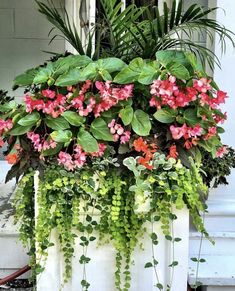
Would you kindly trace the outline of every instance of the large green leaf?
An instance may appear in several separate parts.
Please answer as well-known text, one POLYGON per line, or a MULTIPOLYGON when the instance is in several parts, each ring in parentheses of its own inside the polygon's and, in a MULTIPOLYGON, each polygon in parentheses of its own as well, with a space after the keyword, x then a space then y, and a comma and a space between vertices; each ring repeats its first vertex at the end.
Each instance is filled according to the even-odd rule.
POLYGON ((54 130, 64 130, 69 128, 70 127, 69 123, 65 120, 65 118, 61 116, 57 118, 54 118, 50 116, 47 116, 45 119, 45 121, 46 125, 54 130))
POLYGON ((101 59, 97 61, 99 70, 105 70, 109 72, 110 73, 118 71, 121 71, 126 65, 121 59, 112 57, 114 58, 111 58, 101 59))
POLYGON ((49 63, 44 69, 44 67, 39 69, 33 80, 33 83, 36 84, 46 83, 50 77, 53 73, 54 72, 52 63, 49 63))
POLYGON ((166 108, 162 108, 164 109, 157 110, 155 114, 153 115, 155 119, 157 119, 159 122, 164 123, 170 123, 174 122, 177 114, 177 111, 172 109, 166 108))
POLYGON ((59 130, 57 131, 53 131, 50 135, 53 140, 59 143, 67 143, 71 140, 72 136, 72 132, 68 130, 59 130))
POLYGON ((14 83, 13 81, 14 86, 28 86, 32 84, 35 77, 39 69, 40 68, 35 68, 28 70, 24 73, 20 75, 19 75, 14 79, 14 83))
POLYGON ((134 112, 133 119, 131 123, 133 129, 135 133, 141 136, 148 136, 150 132, 151 128, 151 123, 149 117, 149 115, 143 111, 138 109, 134 112))
POLYGON ((179 79, 189 80, 188 79, 190 78, 190 74, 186 67, 180 63, 179 63, 175 61, 171 62, 166 65, 166 69, 174 76, 179 79))
POLYGON ((138 80, 138 78, 142 70, 145 63, 144 63, 143 59, 139 58, 136 58, 130 62, 129 66, 124 68, 115 76, 114 81, 116 83, 123 84, 132 83, 138 80))
POLYGON ((125 126, 130 124, 133 118, 134 111, 133 110, 132 106, 127 106, 121 110, 119 114, 120 118, 121 116, 122 122, 123 122, 125 126))
POLYGON ((27 114, 25 117, 21 118, 18 122, 19 125, 24 126, 32 126, 36 124, 40 119, 40 114, 37 112, 32 112, 31 114, 27 114))
POLYGON ((84 79, 81 74, 81 69, 79 68, 74 68, 70 70, 68 70, 70 71, 63 74, 58 77, 55 83, 56 86, 71 86, 76 84, 82 80, 84 79))
POLYGON ((185 119, 187 124, 191 126, 193 126, 197 124, 198 122, 199 124, 201 120, 202 119, 198 117, 197 113, 197 109, 195 108, 189 108, 184 111, 184 119, 185 119))
POLYGON ((95 138, 98 139, 106 141, 113 141, 113 137, 105 121, 101 118, 96 118, 91 124, 91 129, 90 129, 95 138))
POLYGON ((145 64, 141 71, 141 72, 138 78, 138 82, 142 84, 147 85, 151 84, 153 81, 153 80, 157 79, 160 73, 159 70, 159 66, 156 61, 151 63, 145 64))
POLYGON ((74 126, 78 126, 82 125, 85 121, 86 120, 85 117, 81 116, 76 112, 72 111, 65 111, 62 115, 70 124, 74 126))
POLYGON ((13 100, 11 101, 0 105, 0 112, 6 112, 11 111, 11 110, 16 108, 17 106, 17 105, 16 101, 13 100))
POLYGON ((77 139, 78 144, 82 147, 85 152, 97 152, 99 148, 97 140, 87 131, 85 129, 81 128, 78 134, 77 139))
POLYGON ((8 132, 9 135, 17 136, 22 135, 26 133, 31 130, 32 126, 30 125, 31 126, 26 126, 16 125, 13 129, 8 132))

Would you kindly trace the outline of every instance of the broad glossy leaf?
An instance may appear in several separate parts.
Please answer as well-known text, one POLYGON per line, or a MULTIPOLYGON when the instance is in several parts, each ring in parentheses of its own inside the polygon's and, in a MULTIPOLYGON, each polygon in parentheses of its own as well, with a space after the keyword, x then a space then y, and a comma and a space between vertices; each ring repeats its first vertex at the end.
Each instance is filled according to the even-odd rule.
POLYGON ((139 76, 139 72, 131 70, 129 67, 126 67, 116 75, 114 79, 114 83, 123 84, 133 83, 133 82, 137 81, 139 76))
POLYGON ((33 80, 33 83, 36 84, 46 83, 52 74, 53 74, 54 70, 53 72, 53 67, 52 63, 49 63, 47 67, 43 68, 45 67, 39 69, 33 80))
POLYGON ((64 74, 59 76, 56 81, 55 84, 57 86, 71 86, 76 84, 82 80, 83 80, 83 78, 81 74, 81 69, 79 68, 73 68, 64 74))
POLYGON ((128 125, 132 122, 134 112, 132 107, 131 106, 127 106, 121 110, 119 114, 120 118, 121 117, 122 121, 126 127, 128 125))
POLYGON ((17 107, 17 103, 13 100, 9 102, 4 104, 0 105, 0 112, 7 112, 11 110, 16 108, 17 107))
POLYGON ((82 125, 85 121, 86 120, 85 117, 81 116, 76 112, 72 111, 65 111, 62 115, 70 124, 74 126, 78 126, 82 125))
POLYGON ((132 128, 136 134, 140 135, 141 136, 145 136, 149 135, 151 128, 151 123, 149 117, 149 115, 143 111, 138 109, 134 113, 132 123, 131 121, 132 128))
POLYGON ((36 68, 28 70, 26 72, 22 74, 17 76, 14 80, 14 86, 27 86, 32 84, 35 77, 39 69, 40 68, 36 68))
POLYGON ((99 149, 97 140, 87 131, 82 128, 81 128, 78 134, 77 139, 78 144, 82 147, 85 152, 97 152, 98 150, 99 149))
POLYGON ((197 109, 191 108, 187 109, 186 109, 184 113, 184 118, 186 121, 188 125, 193 126, 197 124, 198 122, 199 124, 201 120, 197 115, 197 109))
POLYGON ((26 133, 31 130, 32 126, 30 125, 31 126, 26 126, 16 125, 13 129, 8 132, 9 135, 17 136, 22 135, 26 133))
POLYGON ((159 122, 166 123, 170 123, 174 122, 177 114, 177 111, 172 109, 166 108, 162 108, 164 109, 157 110, 155 114, 153 115, 155 119, 159 121, 159 122))
POLYGON ((25 117, 21 118, 18 122, 19 125, 24 126, 32 126, 36 124, 40 119, 40 114, 37 112, 32 112, 31 114, 27 114, 25 117))
POLYGON ((147 85, 151 84, 153 81, 153 80, 157 79, 160 73, 159 72, 157 66, 155 66, 152 64, 145 64, 138 78, 138 82, 142 84, 147 85))
POLYGON ((109 72, 110 73, 118 71, 121 71, 126 65, 121 59, 112 57, 111 58, 101 59, 97 61, 99 70, 105 70, 109 72))
POLYGON ((50 135, 53 140, 60 143, 67 143, 71 140, 72 136, 72 132, 68 130, 60 130, 56 131, 53 131, 50 135))
POLYGON ((166 69, 174 76, 179 79, 189 80, 190 76, 189 72, 185 66, 175 61, 170 63, 169 62, 166 66, 166 69))
POLYGON ((54 130, 64 130, 69 128, 70 126, 66 119, 65 118, 61 116, 57 118, 54 118, 50 116, 47 116, 45 119, 45 121, 46 125, 54 130))
POLYGON ((111 134, 109 129, 105 121, 101 118, 96 118, 91 124, 91 131, 95 138, 98 139, 106 141, 113 141, 113 135, 111 134))

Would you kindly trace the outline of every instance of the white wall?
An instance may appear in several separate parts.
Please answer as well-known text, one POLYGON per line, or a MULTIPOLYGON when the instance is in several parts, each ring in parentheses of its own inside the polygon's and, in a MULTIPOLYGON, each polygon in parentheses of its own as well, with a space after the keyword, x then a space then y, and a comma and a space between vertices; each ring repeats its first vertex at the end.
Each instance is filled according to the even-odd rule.
MULTIPOLYGON (((55 40, 50 46, 48 45, 50 39, 48 36, 51 26, 44 16, 40 15, 36 8, 36 4, 34 0, 0 0, 0 89, 10 89, 12 85, 12 81, 15 76, 34 66, 36 66, 42 63, 51 56, 42 51, 51 51, 63 53, 64 52, 65 44, 64 40, 60 39, 55 40)), ((64 1, 54 0, 54 2, 57 7, 64 1)), ((14 93, 18 96, 21 96, 22 91, 14 93)))

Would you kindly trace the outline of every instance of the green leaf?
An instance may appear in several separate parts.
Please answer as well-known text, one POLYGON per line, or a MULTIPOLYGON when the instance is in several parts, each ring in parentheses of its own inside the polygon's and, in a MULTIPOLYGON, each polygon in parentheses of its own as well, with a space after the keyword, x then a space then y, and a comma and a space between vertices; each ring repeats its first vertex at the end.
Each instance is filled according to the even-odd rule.
POLYGON ((156 52, 156 57, 159 62, 166 67, 166 65, 172 62, 177 62, 183 64, 187 63, 186 57, 184 53, 184 52, 177 50, 161 50, 156 52))
POLYGON ((134 113, 132 123, 131 121, 132 128, 136 134, 140 135, 141 136, 148 136, 150 132, 151 128, 151 123, 149 117, 149 115, 143 111, 138 109, 134 113))
POLYGON ((91 131, 95 138, 98 139, 106 141, 113 141, 113 135, 111 134, 109 129, 105 121, 101 118, 96 118, 91 124, 91 131))
POLYGON ((17 103, 13 100, 11 101, 0 105, 0 112, 7 112, 11 110, 16 108, 17 107, 17 103))
POLYGON ((57 79, 55 83, 56 86, 71 86, 76 84, 82 80, 83 80, 81 73, 81 69, 75 68, 74 68, 64 74, 60 75, 57 79))
POLYGON ((24 73, 20 75, 17 76, 14 80, 14 86, 27 86, 32 84, 35 77, 38 72, 39 68, 35 68, 28 70, 24 73))
POLYGON ((90 80, 94 80, 96 77, 98 73, 98 64, 96 63, 92 63, 88 64, 81 72, 81 81, 90 80))
POLYGON ((191 126, 195 126, 196 124, 200 123, 201 119, 199 118, 198 118, 197 114, 197 110, 194 108, 189 108, 184 111, 184 119, 185 119, 187 124, 191 126))
POLYGON ((99 70, 99 73, 103 80, 108 81, 112 81, 113 80, 111 74, 106 70, 99 70))
POLYGON ((195 257, 194 257, 190 259, 194 262, 198 262, 198 259, 195 257))
POLYGON ((153 81, 153 80, 157 79, 160 73, 159 72, 159 66, 156 65, 156 61, 154 66, 152 63, 148 64, 145 64, 138 78, 138 82, 142 84, 147 85, 151 84, 153 81))
POLYGON ((144 268, 148 268, 153 267, 153 264, 150 262, 149 262, 145 264, 144 268))
POLYGON ((29 126, 25 126, 17 125, 7 133, 10 135, 17 136, 22 135, 26 133, 31 130, 32 126, 31 125, 29 126))
POLYGON ((138 80, 139 74, 139 72, 131 70, 129 67, 126 67, 116 75, 113 81, 114 83, 123 84, 132 83, 138 80))
POLYGON ((82 128, 81 128, 78 134, 77 139, 78 144, 82 147, 85 152, 97 152, 98 150, 99 149, 97 140, 87 131, 82 128))
POLYGON ((179 79, 187 80, 191 77, 190 76, 189 72, 185 66, 175 61, 170 63, 169 62, 166 66, 166 69, 174 76, 179 79))
POLYGON ((134 112, 132 106, 127 106, 121 110, 119 114, 120 118, 121 118, 124 125, 126 126, 130 124, 133 118, 134 112))
POLYGON ((167 108, 162 108, 164 109, 157 110, 155 114, 153 115, 155 119, 159 121, 159 122, 166 123, 170 123, 174 122, 178 112, 175 110, 167 108))
POLYGON ((177 261, 173 261, 169 266, 169 267, 173 267, 178 265, 178 262, 177 261))
POLYGON ((60 143, 66 143, 70 142, 70 141, 72 137, 72 132, 68 130, 59 130, 57 131, 53 131, 50 135, 53 140, 60 143))
POLYGON ((85 122, 86 118, 73 111, 65 111, 62 115, 71 125, 75 126, 79 126, 83 124, 85 122))
POLYGON ((113 57, 109 57, 111 58, 101 59, 97 61, 99 70, 105 70, 109 72, 110 73, 116 72, 117 71, 121 71, 126 65, 121 59, 113 57))
POLYGON ((37 112, 32 112, 31 114, 27 114, 25 117, 21 118, 18 122, 19 125, 24 126, 32 126, 36 124, 40 119, 40 114, 37 112))
POLYGON ((46 83, 50 77, 53 73, 53 67, 52 63, 49 63, 45 69, 44 67, 39 69, 33 80, 33 83, 36 84, 46 83))
POLYGON ((50 116, 48 116, 45 118, 45 122, 48 127, 53 129, 54 130, 64 130, 69 128, 70 127, 69 123, 65 120, 65 118, 61 116, 57 118, 54 118, 50 116))

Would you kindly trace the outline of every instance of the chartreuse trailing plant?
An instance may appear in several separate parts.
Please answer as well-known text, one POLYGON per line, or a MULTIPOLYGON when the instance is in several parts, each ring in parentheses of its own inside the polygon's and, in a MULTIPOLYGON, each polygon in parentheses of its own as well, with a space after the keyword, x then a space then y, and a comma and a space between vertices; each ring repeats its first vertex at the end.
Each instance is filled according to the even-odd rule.
MULTIPOLYGON (((221 125, 227 116, 218 107, 225 102, 227 94, 219 89, 213 80, 199 67, 193 54, 180 51, 158 51, 153 61, 136 58, 129 63, 117 58, 106 58, 95 61, 84 55, 68 56, 30 70, 15 78, 14 85, 27 88, 23 104, 17 104, 13 101, 0 103, 0 137, 1 146, 7 143, 6 159, 12 166, 5 180, 16 177, 19 181, 15 202, 16 220, 21 222, 21 238, 25 244, 30 243, 31 264, 35 274, 43 270, 43 262, 46 258, 48 248, 52 246, 50 235, 54 228, 57 232, 65 262, 64 279, 68 281, 72 273, 71 261, 74 253, 75 239, 79 237, 81 249, 79 261, 83 267, 82 290, 88 290, 91 283, 86 273, 87 265, 93 257, 89 255, 89 245, 98 241, 102 243, 112 243, 116 250, 116 261, 115 284, 117 290, 129 290, 131 283, 131 266, 133 249, 141 245, 141 239, 147 230, 147 223, 153 226, 149 234, 152 242, 152 257, 146 263, 145 268, 154 268, 156 279, 156 286, 160 291, 165 288, 158 275, 158 263, 154 247, 158 242, 158 234, 154 232, 154 224, 157 220, 161 224, 163 236, 172 243, 172 247, 181 240, 174 236, 175 209, 187 207, 195 225, 200 232, 207 236, 200 213, 206 210, 207 187, 204 182, 206 178, 201 168, 205 154, 219 162, 229 149, 221 143, 220 135, 223 131, 221 125), (33 179, 35 174, 39 173, 39 188, 35 194, 33 179), (39 207, 35 227, 35 201, 39 207), (35 242, 37 246, 37 260, 35 256, 35 242)), ((168 268, 175 268, 178 263, 175 257, 168 268)), ((165 289, 170 291, 173 276, 165 289)))

